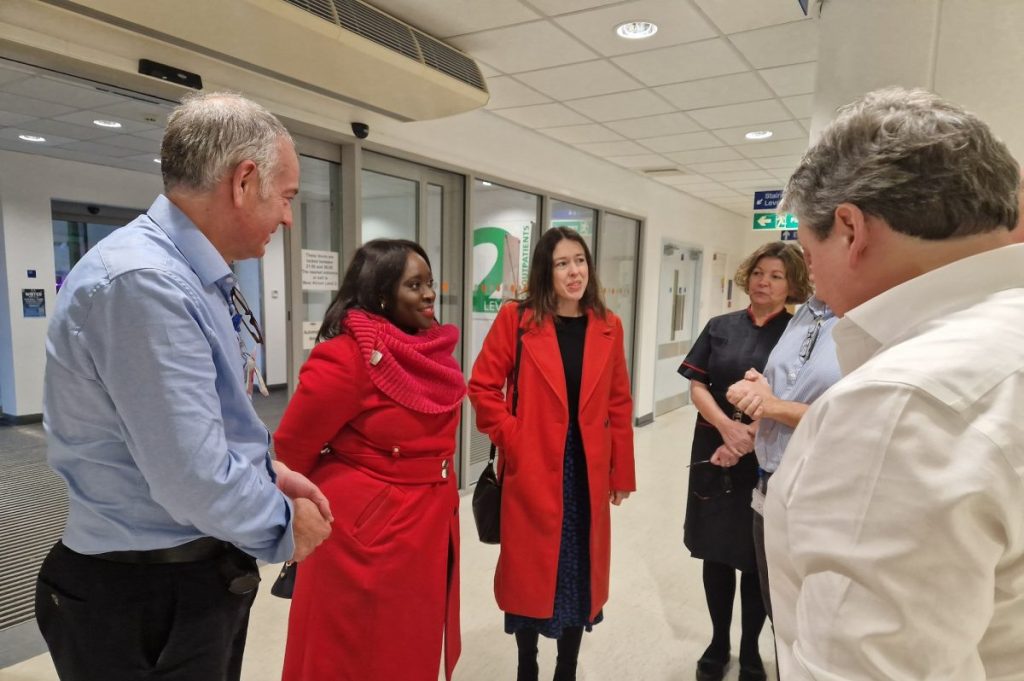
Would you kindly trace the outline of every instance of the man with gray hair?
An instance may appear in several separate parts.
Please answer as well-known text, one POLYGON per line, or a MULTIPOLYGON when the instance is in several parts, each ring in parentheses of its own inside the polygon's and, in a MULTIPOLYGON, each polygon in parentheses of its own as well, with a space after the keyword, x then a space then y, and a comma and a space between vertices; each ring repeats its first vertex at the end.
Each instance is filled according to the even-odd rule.
POLYGON ((812 405, 795 431, 765 503, 765 535, 781 677, 785 680, 1024 680, 1024 428, 1021 424, 1024 368, 1024 245, 1012 245, 1018 214, 1019 167, 1003 143, 975 116, 923 90, 888 89, 872 93, 845 107, 803 158, 788 184, 783 205, 799 217, 799 236, 813 272, 819 296, 842 317, 832 332, 843 378, 812 405))
POLYGON ((165 191, 141 217, 110 235, 84 255, 65 280, 47 333, 44 414, 49 463, 67 483, 70 507, 64 535, 44 560, 37 582, 36 616, 61 679, 223 681, 239 679, 249 611, 259 579, 255 558, 275 562, 306 557, 330 532, 329 503, 311 482, 269 458, 269 435, 250 402, 254 344, 264 342, 259 326, 237 290, 229 263, 260 256, 279 225, 291 226, 291 203, 298 191, 299 164, 290 136, 273 114, 238 95, 215 93, 190 96, 170 115, 161 150, 165 191))

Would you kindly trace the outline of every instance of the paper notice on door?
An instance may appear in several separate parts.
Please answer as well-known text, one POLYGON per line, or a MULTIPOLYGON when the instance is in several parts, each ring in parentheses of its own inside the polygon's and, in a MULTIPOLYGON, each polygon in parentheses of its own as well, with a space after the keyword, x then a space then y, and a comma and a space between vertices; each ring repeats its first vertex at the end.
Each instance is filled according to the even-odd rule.
POLYGON ((312 321, 314 322, 306 321, 302 323, 302 346, 303 350, 311 350, 314 346, 316 342, 316 337, 319 331, 322 322, 312 321))
POLYGON ((301 287, 303 291, 336 291, 339 287, 339 256, 338 252, 301 249, 301 287))

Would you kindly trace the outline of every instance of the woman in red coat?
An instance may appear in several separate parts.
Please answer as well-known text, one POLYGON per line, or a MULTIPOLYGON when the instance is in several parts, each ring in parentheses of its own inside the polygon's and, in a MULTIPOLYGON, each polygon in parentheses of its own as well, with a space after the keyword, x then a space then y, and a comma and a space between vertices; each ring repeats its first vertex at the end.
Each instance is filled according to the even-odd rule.
POLYGON ((322 325, 316 345, 301 370, 298 387, 273 438, 278 458, 316 483, 328 498, 335 518, 331 537, 299 565, 290 615, 283 676, 284 681, 436 681, 443 650, 448 679, 460 654, 457 488, 452 461, 460 404, 465 391, 463 375, 452 353, 459 337, 456 327, 435 322, 433 280, 427 255, 419 245, 406 240, 374 240, 358 249, 322 325))
POLYGON ((537 645, 539 635, 557 639, 558 654, 554 681, 574 681, 582 632, 600 621, 608 595, 610 551, 610 504, 619 505, 635 487, 631 401, 621 321, 603 306, 589 250, 577 231, 555 227, 541 237, 532 260, 527 299, 518 304, 506 304, 499 312, 473 368, 468 393, 477 415, 477 425, 501 450, 499 464, 502 480, 501 549, 495 576, 495 597, 505 615, 505 632, 515 634, 519 652, 518 681, 538 680, 537 645), (516 415, 511 414, 511 384, 519 326, 523 327, 516 415))

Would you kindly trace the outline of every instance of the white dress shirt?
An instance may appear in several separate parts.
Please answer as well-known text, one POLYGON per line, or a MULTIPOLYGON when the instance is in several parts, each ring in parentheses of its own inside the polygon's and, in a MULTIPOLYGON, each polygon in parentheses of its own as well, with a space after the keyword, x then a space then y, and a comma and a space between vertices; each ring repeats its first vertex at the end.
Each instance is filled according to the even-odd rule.
POLYGON ((832 332, 844 378, 810 407, 795 432, 766 500, 765 535, 780 668, 782 680, 1024 681, 1024 245, 1017 244, 965 258, 896 286, 850 311, 832 332))

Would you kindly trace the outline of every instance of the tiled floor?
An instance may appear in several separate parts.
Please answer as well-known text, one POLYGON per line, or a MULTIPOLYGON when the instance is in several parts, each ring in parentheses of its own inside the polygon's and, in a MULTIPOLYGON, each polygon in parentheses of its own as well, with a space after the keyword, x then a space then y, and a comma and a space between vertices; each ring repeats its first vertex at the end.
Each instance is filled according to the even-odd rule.
MULTIPOLYGON (((613 512, 612 598, 605 609, 606 620, 584 638, 579 677, 582 681, 688 681, 693 678, 696 660, 708 642, 710 629, 701 585, 700 563, 690 557, 680 541, 686 482, 684 464, 688 456, 694 413, 690 406, 660 417, 654 424, 636 431, 637 468, 639 492, 613 512)), ((503 681, 515 678, 515 640, 503 633, 502 616, 494 604, 490 585, 498 548, 477 543, 466 496, 462 518, 463 543, 462 596, 463 655, 454 675, 457 681, 503 681)), ((243 676, 246 681, 277 681, 280 672, 288 603, 270 596, 264 587, 253 610, 243 676)), ((56 681, 56 675, 46 654, 0 670, 1 681, 56 681)), ((766 626, 760 645, 770 679, 775 676, 770 629, 766 626)), ((541 660, 542 678, 550 678, 554 657, 554 642, 542 641, 541 660)), ((733 651, 738 650, 738 609, 734 618, 733 651)), ((264 585, 276 576, 276 566, 264 568, 264 585)), ((738 670, 734 659, 725 680, 736 680, 738 670)))

